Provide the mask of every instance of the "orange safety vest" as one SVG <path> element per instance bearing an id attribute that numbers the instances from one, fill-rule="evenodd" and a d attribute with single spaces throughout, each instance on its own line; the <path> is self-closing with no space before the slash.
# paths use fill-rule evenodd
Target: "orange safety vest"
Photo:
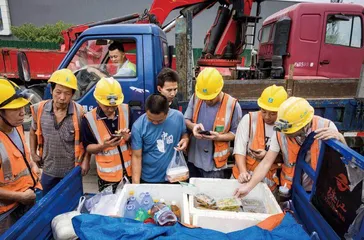
<path id="1" fill-rule="evenodd" d="M 23 192 L 30 188 L 35 189 L 42 189 L 39 179 L 36 173 L 32 172 L 30 165 L 30 157 L 29 150 L 26 143 L 24 135 L 22 125 L 12 130 L 18 132 L 22 142 L 25 154 L 22 153 L 8 136 L 8 135 L 0 131 L 0 154 L 1 158 L 0 177 L 0 189 L 16 192 Z M 0 214 L 6 212 L 14 207 L 18 205 L 18 203 L 13 201 L 8 200 L 0 200 Z"/>
<path id="2" fill-rule="evenodd" d="M 122 139 L 119 146 L 113 147 L 108 148 L 101 152 L 95 154 L 95 158 L 97 167 L 98 176 L 102 179 L 109 182 L 119 182 L 123 177 L 123 169 L 125 166 L 125 170 L 128 176 L 131 176 L 131 158 L 132 152 L 130 147 L 124 139 Z M 90 128 L 99 144 L 103 144 L 104 139 L 108 139 L 112 136 L 108 129 L 103 120 L 97 117 L 97 108 L 95 108 L 90 112 L 86 113 L 85 116 L 88 121 Z M 118 129 L 129 128 L 129 110 L 127 104 L 122 104 L 118 107 L 119 117 L 118 115 L 119 123 Z M 122 155 L 122 160 L 118 150 L 118 147 L 120 148 Z"/>
<path id="3" fill-rule="evenodd" d="M 280 147 L 282 154 L 283 160 L 281 176 L 280 177 L 282 187 L 286 184 L 290 190 L 293 180 L 295 167 L 298 153 L 301 147 L 294 138 L 288 138 L 284 133 L 277 132 L 277 137 Z M 316 170 L 320 147 L 321 147 L 321 140 L 314 140 L 313 144 L 312 144 L 310 149 L 311 159 L 310 163 L 312 168 Z M 313 118 L 311 127 L 312 131 L 329 126 L 330 121 L 321 117 L 315 115 Z"/>
<path id="4" fill-rule="evenodd" d="M 254 150 L 261 149 L 265 149 L 266 146 L 265 141 L 265 128 L 264 121 L 262 115 L 260 111 L 254 112 L 249 112 L 250 119 L 249 132 L 249 138 L 248 147 Z M 277 185 L 279 185 L 279 179 L 277 175 L 277 168 L 278 168 L 277 164 L 273 164 L 270 169 L 266 176 L 263 180 L 268 186 L 272 191 L 276 189 Z M 247 149 L 246 162 L 246 167 L 249 172 L 253 172 L 260 162 L 260 160 L 256 159 L 252 156 Z M 240 173 L 237 165 L 234 165 L 233 170 L 233 176 L 237 179 Z"/>
<path id="5" fill-rule="evenodd" d="M 83 115 L 84 115 L 84 111 L 81 105 L 73 101 L 72 102 L 74 109 L 74 113 L 72 117 L 74 127 L 75 135 L 75 165 L 77 166 L 81 164 L 82 163 L 85 152 L 82 144 L 80 140 L 80 127 Z M 35 119 L 37 123 L 37 129 L 35 133 L 37 137 L 37 146 L 39 153 L 39 154 L 42 158 L 43 154 L 43 143 L 44 141 L 42 133 L 41 124 L 41 118 L 45 104 L 51 100 L 45 100 L 47 101 L 42 101 L 35 105 L 32 105 L 31 108 L 32 115 Z"/>
<path id="6" fill-rule="evenodd" d="M 224 93 L 222 101 L 214 122 L 213 128 L 214 132 L 217 126 L 223 127 L 223 131 L 220 132 L 221 134 L 228 133 L 230 129 L 231 122 L 236 104 L 238 99 L 233 98 L 228 94 Z M 214 153 L 213 155 L 216 168 L 220 168 L 226 165 L 228 158 L 230 155 L 230 142 L 214 141 Z M 194 95 L 195 100 L 194 103 L 194 111 L 192 121 L 193 123 L 197 123 L 199 111 L 203 101 L 199 99 Z"/>

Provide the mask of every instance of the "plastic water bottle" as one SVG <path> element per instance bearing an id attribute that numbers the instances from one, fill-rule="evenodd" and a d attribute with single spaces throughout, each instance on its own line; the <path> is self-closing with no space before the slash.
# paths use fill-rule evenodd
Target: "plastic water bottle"
<path id="1" fill-rule="evenodd" d="M 146 200 L 150 201 L 148 202 L 153 202 L 153 199 L 149 192 L 144 192 L 140 194 L 141 203 L 142 203 Z"/>
<path id="2" fill-rule="evenodd" d="M 148 200 L 144 200 L 141 205 L 141 208 L 145 209 L 147 212 L 150 210 L 153 205 L 153 202 L 151 202 Z"/>
<path id="3" fill-rule="evenodd" d="M 171 211 L 175 214 L 178 220 L 180 221 L 181 217 L 181 212 L 179 208 L 176 203 L 176 201 L 172 201 L 171 204 L 171 208 L 170 206 Z"/>
<path id="4" fill-rule="evenodd" d="M 127 200 L 127 205 L 134 205 L 136 209 L 139 209 L 141 207 L 139 203 L 135 197 L 133 196 L 131 197 Z"/>
<path id="5" fill-rule="evenodd" d="M 135 205 L 129 204 L 127 205 L 126 205 L 124 214 L 124 218 L 134 219 L 136 214 L 136 210 Z"/>
<path id="6" fill-rule="evenodd" d="M 155 203 L 151 209 L 151 215 L 156 223 L 161 226 L 170 226 L 174 225 L 177 221 L 177 217 L 176 216 L 166 205 L 161 203 L 157 203 L 156 205 Z"/>

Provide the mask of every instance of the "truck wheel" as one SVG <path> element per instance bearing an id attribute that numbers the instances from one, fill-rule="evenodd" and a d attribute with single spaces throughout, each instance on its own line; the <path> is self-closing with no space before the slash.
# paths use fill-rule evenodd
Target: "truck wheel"
<path id="1" fill-rule="evenodd" d="M 30 102 L 31 102 L 31 105 L 35 104 L 41 101 L 42 101 L 43 93 L 41 89 L 36 88 L 32 88 L 27 90 L 34 95 Z M 25 116 L 23 126 L 25 131 L 29 131 L 32 119 L 31 114 L 30 105 L 27 105 L 25 108 Z M 19 87 L 23 90 L 27 89 L 23 86 L 21 86 Z"/>

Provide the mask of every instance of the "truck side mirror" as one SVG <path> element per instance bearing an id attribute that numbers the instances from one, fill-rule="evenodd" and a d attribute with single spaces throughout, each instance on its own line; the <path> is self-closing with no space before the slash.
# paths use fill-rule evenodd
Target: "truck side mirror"
<path id="1" fill-rule="evenodd" d="M 261 42 L 262 36 L 262 28 L 260 28 L 259 32 L 258 30 L 258 34 L 257 38 L 259 42 Z"/>
<path id="2" fill-rule="evenodd" d="M 23 52 L 18 52 L 17 55 L 17 62 L 18 72 L 19 78 L 23 81 L 25 86 L 26 86 L 26 82 L 28 82 L 31 80 L 30 69 L 26 54 Z"/>

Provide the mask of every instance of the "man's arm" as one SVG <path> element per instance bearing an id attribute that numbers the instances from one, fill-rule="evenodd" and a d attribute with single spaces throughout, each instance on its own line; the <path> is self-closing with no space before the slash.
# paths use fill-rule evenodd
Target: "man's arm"
<path id="1" fill-rule="evenodd" d="M 29 189 L 23 192 L 21 192 L 11 191 L 0 188 L 0 199 L 2 200 L 14 202 L 14 201 L 17 202 L 21 203 L 25 205 L 30 204 L 35 201 L 36 196 L 33 190 Z"/>
<path id="2" fill-rule="evenodd" d="M 138 149 L 140 150 L 132 150 L 132 183 L 134 184 L 138 184 L 140 183 L 142 164 L 142 149 Z"/>
<path id="3" fill-rule="evenodd" d="M 262 181 L 270 169 L 275 160 L 279 153 L 271 150 L 270 149 L 264 158 L 255 169 L 253 175 L 250 180 L 249 182 L 243 184 L 237 189 L 236 190 L 234 195 L 237 197 L 243 197 L 249 193 L 258 183 Z"/>
<path id="4" fill-rule="evenodd" d="M 30 148 L 31 156 L 33 161 L 37 163 L 39 163 L 41 160 L 41 155 L 40 157 L 37 153 L 37 145 L 38 147 L 37 137 L 35 133 L 35 131 L 31 126 L 29 136 Z"/>

